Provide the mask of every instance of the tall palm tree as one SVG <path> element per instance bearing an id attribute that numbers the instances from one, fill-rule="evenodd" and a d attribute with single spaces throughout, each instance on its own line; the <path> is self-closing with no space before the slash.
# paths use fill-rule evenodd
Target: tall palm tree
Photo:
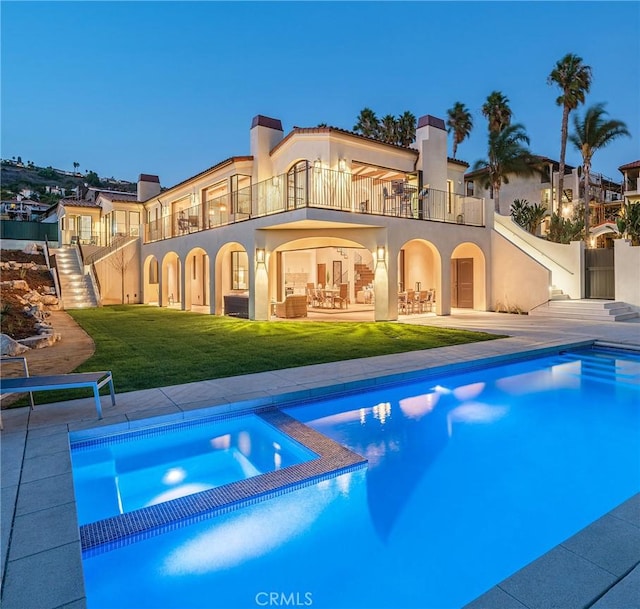
<path id="1" fill-rule="evenodd" d="M 416 118 L 414 114 L 409 111 L 406 111 L 397 118 L 398 132 L 398 138 L 397 143 L 402 146 L 408 147 L 415 139 L 416 129 Z"/>
<path id="2" fill-rule="evenodd" d="M 455 102 L 452 108 L 447 111 L 448 115 L 447 125 L 448 131 L 453 133 L 453 158 L 456 158 L 457 149 L 458 145 L 464 141 L 469 136 L 473 126 L 473 120 L 471 114 L 462 102 Z"/>
<path id="3" fill-rule="evenodd" d="M 556 100 L 557 105 L 562 106 L 563 110 L 561 128 L 561 144 L 559 168 L 557 199 L 557 208 L 560 212 L 564 181 L 566 146 L 568 135 L 568 120 L 570 112 L 585 102 L 585 94 L 589 92 L 592 80 L 592 72 L 591 67 L 583 64 L 582 58 L 574 54 L 569 53 L 556 63 L 555 67 L 548 77 L 548 84 L 557 84 L 563 93 Z"/>
<path id="4" fill-rule="evenodd" d="M 384 142 L 392 144 L 396 144 L 398 141 L 399 131 L 399 127 L 398 123 L 393 115 L 387 114 L 380 120 L 379 127 L 379 138 Z"/>
<path id="5" fill-rule="evenodd" d="M 353 128 L 353 131 L 358 132 L 367 137 L 371 137 L 375 138 L 379 136 L 379 124 L 378 119 L 375 113 L 372 109 L 366 107 L 361 110 L 356 124 Z"/>
<path id="6" fill-rule="evenodd" d="M 519 123 L 505 126 L 501 131 L 493 131 L 489 133 L 488 144 L 488 159 L 476 161 L 473 170 L 487 169 L 486 180 L 484 186 L 492 188 L 495 208 L 496 212 L 500 213 L 499 193 L 503 183 L 508 184 L 510 174 L 526 176 L 531 175 L 537 171 L 535 160 L 528 149 L 529 139 L 523 126 Z"/>
<path id="7" fill-rule="evenodd" d="M 80 164 L 77 162 L 73 162 L 74 172 L 74 173 L 77 172 L 78 167 L 79 169 Z"/>
<path id="8" fill-rule="evenodd" d="M 631 136 L 624 122 L 605 118 L 608 114 L 604 108 L 604 104 L 600 103 L 587 108 L 582 120 L 578 115 L 574 115 L 573 120 L 574 132 L 567 138 L 581 154 L 583 161 L 584 195 L 584 208 L 585 240 L 588 244 L 589 236 L 589 228 L 590 176 L 592 159 L 596 151 L 604 147 L 622 135 Z"/>
<path id="9" fill-rule="evenodd" d="M 509 106 L 509 102 L 508 98 L 498 91 L 493 91 L 487 98 L 486 102 L 482 105 L 482 114 L 488 119 L 489 133 L 500 132 L 510 124 L 512 116 L 512 112 Z"/>

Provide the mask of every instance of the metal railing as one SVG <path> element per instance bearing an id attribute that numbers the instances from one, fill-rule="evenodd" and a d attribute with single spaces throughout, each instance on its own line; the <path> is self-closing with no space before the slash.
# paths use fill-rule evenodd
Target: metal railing
<path id="1" fill-rule="evenodd" d="M 312 208 L 389 217 L 399 217 L 417 220 L 460 224 L 472 226 L 484 226 L 484 204 L 481 198 L 450 193 L 429 188 L 418 189 L 417 185 L 406 181 L 386 181 L 369 177 L 355 176 L 350 173 L 309 167 L 309 169 L 292 174 L 282 174 L 232 193 L 208 200 L 203 203 L 160 218 L 144 225 L 145 231 L 144 238 L 146 243 L 186 235 L 191 233 L 302 208 Z"/>

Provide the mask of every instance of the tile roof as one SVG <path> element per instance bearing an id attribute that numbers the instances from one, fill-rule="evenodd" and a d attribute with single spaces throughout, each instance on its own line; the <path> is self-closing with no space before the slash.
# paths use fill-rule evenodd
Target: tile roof
<path id="1" fill-rule="evenodd" d="M 101 207 L 95 202 L 82 199 L 71 199 L 63 198 L 65 199 L 60 199 L 59 203 L 68 207 L 83 207 L 94 208 L 98 209 Z"/>
<path id="2" fill-rule="evenodd" d="M 231 165 L 236 162 L 249 161 L 253 161 L 253 156 L 249 155 L 250 156 L 236 156 L 230 157 L 220 162 L 213 166 L 206 169 L 201 172 L 190 177 L 170 187 L 162 192 L 166 193 L 168 191 L 183 185 L 195 179 L 203 176 L 210 172 L 220 169 L 227 165 Z M 161 195 L 162 193 L 159 195 L 155 195 L 146 200 L 148 201 L 154 199 Z"/>
<path id="3" fill-rule="evenodd" d="M 103 197 L 111 201 L 116 201 L 137 202 L 137 195 L 132 193 L 126 194 L 104 191 L 100 191 L 97 197 Z"/>
<path id="4" fill-rule="evenodd" d="M 630 163 L 623 165 L 618 168 L 621 172 L 622 171 L 630 169 L 640 168 L 640 160 L 637 160 Z"/>
<path id="5" fill-rule="evenodd" d="M 321 127 L 309 128 L 295 127 L 270 151 L 270 155 L 273 155 L 275 151 L 294 135 L 296 134 L 311 133 L 329 133 L 334 132 L 361 139 L 381 145 L 405 151 L 411 152 L 417 155 L 418 151 L 415 149 L 399 145 L 387 143 L 374 138 L 365 136 L 354 132 L 339 128 L 333 127 Z"/>
<path id="6" fill-rule="evenodd" d="M 458 164 L 467 167 L 469 167 L 469 163 L 465 161 L 458 159 L 450 157 L 447 157 L 447 161 L 451 163 Z"/>

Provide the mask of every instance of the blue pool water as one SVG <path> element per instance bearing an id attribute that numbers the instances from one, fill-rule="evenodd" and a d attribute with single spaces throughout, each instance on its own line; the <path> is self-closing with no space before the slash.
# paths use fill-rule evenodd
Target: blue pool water
<path id="1" fill-rule="evenodd" d="M 93 441 L 72 442 L 71 451 L 74 483 L 79 523 L 84 524 L 125 513 L 269 472 L 316 457 L 312 453 L 254 415 L 247 415 L 203 424 L 178 424 L 155 429 L 124 433 Z"/>
<path id="2" fill-rule="evenodd" d="M 607 350 L 585 350 L 454 375 L 287 409 L 288 414 L 368 458 L 369 467 L 317 483 L 262 502 L 84 559 L 85 581 L 89 607 L 239 608 L 281 605 L 332 608 L 458 608 L 640 490 L 640 357 Z"/>

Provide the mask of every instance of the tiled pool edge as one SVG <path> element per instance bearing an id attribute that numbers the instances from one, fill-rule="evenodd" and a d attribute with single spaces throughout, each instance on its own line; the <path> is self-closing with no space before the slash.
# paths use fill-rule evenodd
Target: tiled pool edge
<path id="1" fill-rule="evenodd" d="M 80 526 L 80 538 L 84 558 L 91 556 L 155 535 L 253 504 L 366 466 L 367 460 L 278 410 L 269 410 L 256 413 L 262 419 L 318 455 L 318 458 L 198 493 Z"/>

